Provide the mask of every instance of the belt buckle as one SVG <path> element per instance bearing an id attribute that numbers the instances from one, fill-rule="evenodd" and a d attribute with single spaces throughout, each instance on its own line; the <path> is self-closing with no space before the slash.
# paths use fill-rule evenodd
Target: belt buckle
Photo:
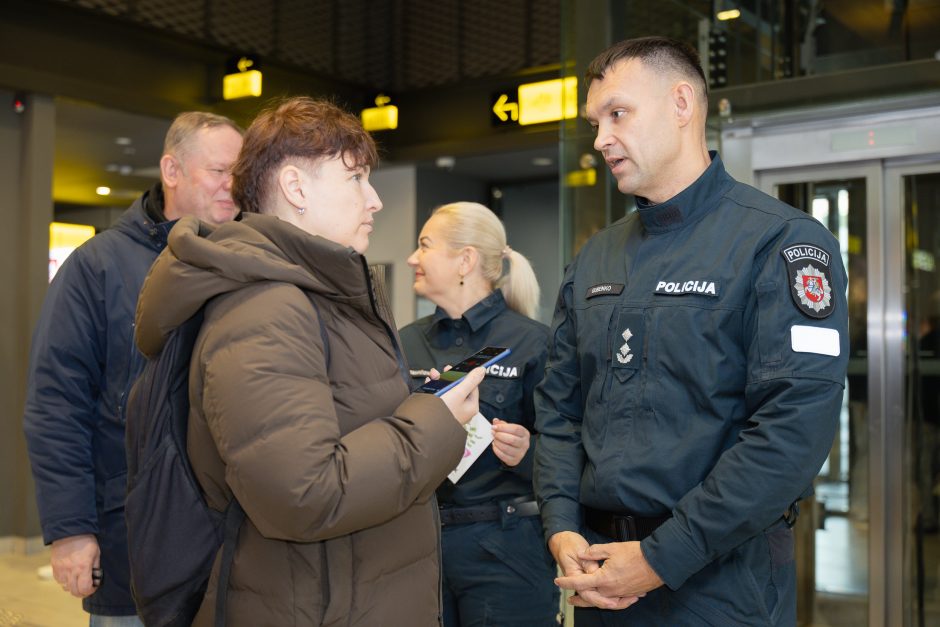
<path id="1" fill-rule="evenodd" d="M 635 518 L 631 515 L 621 516 L 614 515 L 615 529 L 617 533 L 617 537 L 622 541 L 637 541 L 637 531 Z"/>

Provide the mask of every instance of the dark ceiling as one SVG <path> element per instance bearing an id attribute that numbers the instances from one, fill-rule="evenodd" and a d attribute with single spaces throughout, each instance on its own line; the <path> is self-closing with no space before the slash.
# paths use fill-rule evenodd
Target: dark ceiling
<path id="1" fill-rule="evenodd" d="M 163 139 L 171 120 L 138 115 L 63 98 L 56 100 L 56 138 L 53 189 L 55 203 L 73 205 L 125 206 L 160 178 L 158 164 L 162 151 Z M 487 183 L 544 179 L 558 176 L 557 144 L 483 155 L 459 156 L 443 153 L 433 158 L 415 162 L 418 167 L 441 167 L 453 173 Z M 100 196 L 95 191 L 100 185 L 111 188 L 110 196 Z M 446 161 L 438 164 L 438 158 L 453 158 L 453 166 Z M 380 133 L 377 138 L 381 146 L 382 138 Z"/>
<path id="2" fill-rule="evenodd" d="M 268 62 L 329 78 L 372 91 L 400 92 L 452 84 L 488 76 L 505 76 L 529 68 L 560 63 L 561 0 L 54 0 L 54 4 L 92 12 L 108 19 L 131 24 L 202 45 L 210 45 L 238 54 L 250 54 Z"/>
<path id="3" fill-rule="evenodd" d="M 507 77 L 539 67 L 558 66 L 560 55 L 560 0 L 221 0 L 42 0 L 65 20 L 69 13 L 147 32 L 187 45 L 208 46 L 234 54 L 251 54 L 264 70 L 276 66 L 351 86 L 367 94 L 424 94 L 453 85 L 459 88 L 493 77 Z M 171 120 L 132 114 L 59 97 L 57 101 L 57 139 L 55 163 L 54 198 L 59 203 L 123 206 L 157 179 L 162 140 Z M 488 182 L 547 178 L 557 174 L 556 142 L 552 136 L 534 148 L 531 141 L 495 154 L 473 154 L 473 148 L 464 146 L 450 171 Z M 443 147 L 440 154 L 422 154 L 415 164 L 434 167 L 438 156 L 450 156 Z M 112 189 L 111 197 L 97 196 L 94 190 L 104 184 Z M 377 141 L 391 145 L 394 138 L 377 134 Z"/>
<path id="4" fill-rule="evenodd" d="M 56 132 L 53 189 L 53 198 L 58 203 L 91 205 L 126 206 L 159 178 L 158 163 L 162 153 L 163 140 L 171 121 L 113 110 L 86 103 L 60 98 L 56 100 Z M 99 196 L 95 190 L 99 185 L 111 188 L 111 196 Z"/>
<path id="5" fill-rule="evenodd" d="M 484 81 L 518 76 L 537 67 L 558 66 L 562 55 L 562 10 L 575 0 L 222 0 L 28 0 L 67 14 L 93 17 L 125 30 L 151 33 L 182 46 L 202 46 L 221 54 L 254 54 L 268 67 L 279 66 L 300 75 L 318 76 L 369 95 L 382 90 L 406 100 L 446 99 L 484 91 Z M 58 98 L 54 198 L 61 203 L 124 205 L 156 179 L 162 139 L 170 120 L 143 116 Z M 932 57 L 940 39 L 940 0 L 907 0 L 889 3 L 882 0 L 798 0 L 795 20 L 814 20 L 815 28 L 801 23 L 797 33 L 812 33 L 817 70 L 838 71 L 880 62 Z M 491 183 L 549 178 L 557 175 L 557 136 L 547 133 L 537 142 L 502 142 L 500 149 L 477 150 L 476 135 L 465 133 L 452 139 L 462 149 L 451 171 Z M 695 30 L 713 3 L 703 0 L 624 0 L 610 18 L 622 17 L 626 36 L 657 33 L 693 40 Z M 462 121 L 441 122 L 446 116 L 384 138 L 390 152 L 423 166 L 433 166 L 449 149 L 402 150 L 426 127 L 456 129 Z M 744 42 L 769 28 L 771 16 L 785 3 L 775 0 L 753 0 L 734 3 L 745 9 L 745 18 L 727 26 L 731 35 Z M 769 78 L 770 69 L 741 77 L 744 85 Z M 108 200 L 93 194 L 99 184 L 113 188 Z M 745 46 L 733 49 L 742 58 L 756 55 Z M 904 9 L 899 31 L 897 6 Z"/>

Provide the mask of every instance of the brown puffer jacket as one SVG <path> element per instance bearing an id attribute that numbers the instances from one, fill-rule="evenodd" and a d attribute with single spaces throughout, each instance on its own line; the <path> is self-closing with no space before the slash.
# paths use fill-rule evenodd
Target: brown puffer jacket
<path id="1" fill-rule="evenodd" d="M 147 356 L 159 352 L 167 334 L 206 303 L 205 320 L 194 351 L 190 377 L 189 457 L 209 504 L 222 511 L 234 493 L 248 515 L 239 537 L 228 590 L 227 624 L 235 626 L 298 625 L 421 627 L 440 624 L 439 528 L 433 492 L 462 455 L 466 434 L 440 399 L 426 394 L 409 395 L 398 347 L 397 329 L 385 306 L 377 303 L 364 258 L 353 250 L 313 236 L 273 216 L 246 214 L 242 220 L 213 228 L 184 217 L 171 232 L 167 248 L 153 266 L 141 294 L 137 314 L 137 343 Z M 213 625 L 218 559 L 196 625 Z M 330 348 L 325 352 L 318 317 L 324 326 Z"/>

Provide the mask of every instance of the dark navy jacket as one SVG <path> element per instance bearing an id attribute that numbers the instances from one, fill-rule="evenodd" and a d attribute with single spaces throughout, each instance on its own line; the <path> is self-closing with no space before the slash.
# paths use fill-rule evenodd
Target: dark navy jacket
<path id="1" fill-rule="evenodd" d="M 579 531 L 582 505 L 645 516 L 673 515 L 640 545 L 645 558 L 673 591 L 699 570 L 775 523 L 792 502 L 811 493 L 813 480 L 831 447 L 842 402 L 848 354 L 846 278 L 838 241 L 814 218 L 731 178 L 714 152 L 710 166 L 696 182 L 672 199 L 656 206 L 640 202 L 637 210 L 591 238 L 566 271 L 552 325 L 552 341 L 545 378 L 536 391 L 537 441 L 535 479 L 546 537 L 563 530 Z"/>
<path id="2" fill-rule="evenodd" d="M 86 612 L 105 615 L 132 615 L 137 613 L 129 590 L 124 507 L 126 468 L 124 441 L 125 404 L 129 390 L 145 364 L 133 341 L 135 312 L 139 290 L 153 261 L 165 245 L 171 222 L 155 224 L 144 209 L 146 202 L 162 215 L 162 191 L 158 184 L 132 205 L 112 228 L 100 233 L 73 252 L 57 272 L 49 287 L 32 340 L 24 421 L 24 426 L 34 478 L 44 542 L 82 534 L 96 534 L 100 548 L 103 582 L 98 590 L 82 602 Z"/>
<path id="3" fill-rule="evenodd" d="M 480 388 L 480 411 L 489 420 L 496 418 L 525 426 L 535 437 L 533 390 L 542 377 L 547 351 L 548 327 L 508 308 L 501 291 L 497 289 L 470 309 L 458 320 L 451 319 L 442 309 L 401 329 L 400 336 L 416 387 L 423 382 L 429 369 L 454 364 L 485 346 L 503 346 L 511 349 L 511 354 L 490 368 Z M 442 504 L 469 505 L 532 494 L 532 464 L 534 445 L 519 464 L 511 468 L 503 465 L 490 447 L 481 455 L 456 485 L 447 480 L 438 490 L 438 499 Z"/>

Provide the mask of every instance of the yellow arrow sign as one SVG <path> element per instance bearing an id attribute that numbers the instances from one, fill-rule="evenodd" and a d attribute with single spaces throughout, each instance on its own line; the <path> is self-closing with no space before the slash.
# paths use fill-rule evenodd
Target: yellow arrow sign
<path id="1" fill-rule="evenodd" d="M 521 115 L 519 119 L 520 125 L 536 124 L 574 118 L 578 114 L 577 101 L 577 77 L 568 77 L 519 85 L 518 98 Z"/>
<path id="2" fill-rule="evenodd" d="M 519 108 L 518 103 L 508 102 L 508 94 L 501 94 L 497 101 L 494 105 L 492 109 L 494 113 L 501 121 L 505 122 L 509 120 L 516 121 L 519 119 Z"/>
<path id="3" fill-rule="evenodd" d="M 241 57 L 238 62 L 237 65 L 239 72 L 244 72 L 254 65 L 254 61 L 246 57 Z"/>

